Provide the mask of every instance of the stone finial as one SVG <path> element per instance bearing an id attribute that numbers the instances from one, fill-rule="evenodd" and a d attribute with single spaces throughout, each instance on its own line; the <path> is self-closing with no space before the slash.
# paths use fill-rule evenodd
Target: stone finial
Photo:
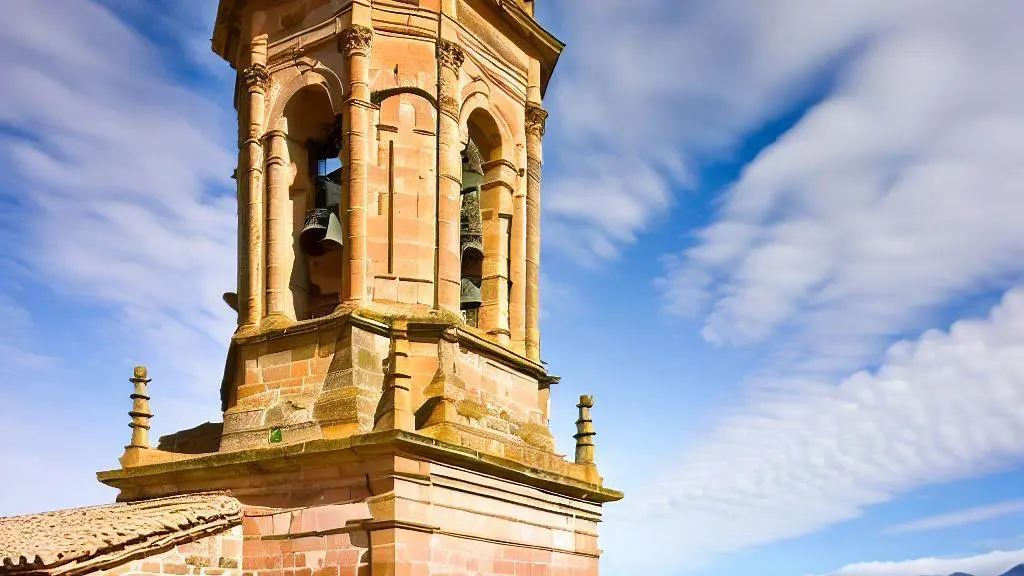
<path id="1" fill-rule="evenodd" d="M 592 438 L 596 435 L 593 428 L 590 411 L 594 404 L 592 395 L 581 395 L 577 406 L 579 410 L 579 416 L 576 422 L 577 429 L 577 433 L 573 436 L 576 440 L 575 462 L 578 464 L 585 464 L 590 465 L 594 464 L 594 446 Z"/>
<path id="2" fill-rule="evenodd" d="M 128 414 L 133 419 L 129 425 L 132 429 L 131 443 L 127 448 L 149 448 L 148 434 L 150 427 L 150 420 L 153 415 L 150 411 L 149 402 L 150 398 L 147 393 L 147 385 L 151 381 L 148 377 L 146 366 L 135 366 L 133 373 L 133 377 L 128 380 L 134 384 L 134 391 L 131 395 L 133 402 L 132 410 Z"/>

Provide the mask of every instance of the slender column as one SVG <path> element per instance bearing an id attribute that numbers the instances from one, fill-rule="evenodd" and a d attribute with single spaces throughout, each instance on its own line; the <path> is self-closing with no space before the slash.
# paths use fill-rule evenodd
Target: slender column
<path id="1" fill-rule="evenodd" d="M 129 414 L 133 421 L 128 425 L 132 428 L 131 444 L 126 448 L 138 448 L 149 449 L 148 435 L 150 427 L 150 420 L 153 415 L 150 410 L 147 386 L 150 381 L 147 376 L 147 369 L 143 366 L 135 366 L 133 376 L 130 380 L 135 387 L 131 396 L 133 403 L 132 409 Z"/>
<path id="2" fill-rule="evenodd" d="M 540 236 L 540 205 L 542 158 L 542 141 L 547 113 L 539 104 L 528 102 L 526 106 L 527 160 L 526 236 L 526 292 L 525 296 L 526 312 L 526 354 L 529 359 L 536 361 L 540 360 L 539 299 Z"/>
<path id="3" fill-rule="evenodd" d="M 285 292 L 288 288 L 290 270 L 288 265 L 293 255 L 291 244 L 291 232 L 287 227 L 290 221 L 286 212 L 289 208 L 288 203 L 288 193 L 286 181 L 285 134 L 282 130 L 270 130 L 263 136 L 267 153 L 266 168 L 268 206 L 266 224 L 267 265 L 266 286 L 267 316 L 287 317 L 287 300 Z"/>
<path id="4" fill-rule="evenodd" d="M 480 326 L 498 343 L 506 346 L 510 345 L 509 302 L 509 255 L 515 173 L 514 163 L 502 158 L 484 163 L 483 168 L 486 176 L 481 195 L 481 206 L 483 213 L 490 216 L 483 221 L 484 245 L 484 257 L 482 292 L 483 304 L 480 315 Z"/>
<path id="5" fill-rule="evenodd" d="M 438 39 L 437 43 L 439 107 L 440 112 L 438 140 L 439 162 L 437 209 L 438 213 L 437 255 L 437 307 L 460 313 L 460 279 L 461 275 L 460 246 L 461 143 L 459 135 L 459 102 L 457 98 L 459 77 L 459 70 L 464 60 L 464 52 L 460 46 L 450 40 Z"/>
<path id="6" fill-rule="evenodd" d="M 349 97 L 345 104 L 345 126 L 343 148 L 345 157 L 343 168 L 347 174 L 347 209 L 345 214 L 347 235 L 346 251 L 348 263 L 346 300 L 362 301 L 369 298 L 367 247 L 367 174 L 369 158 L 368 143 L 370 120 L 373 106 L 370 101 L 369 74 L 369 61 L 373 32 L 371 28 L 359 25 L 353 25 L 343 31 L 341 38 L 341 47 L 345 54 L 348 68 Z"/>
<path id="7" fill-rule="evenodd" d="M 509 271 L 512 284 L 509 296 L 509 325 L 513 349 L 520 354 L 525 354 L 525 309 L 526 287 L 525 260 L 526 238 L 526 178 L 517 178 L 513 201 L 513 214 L 511 222 L 511 234 L 509 250 L 510 254 Z"/>
<path id="8" fill-rule="evenodd" d="M 244 139 L 240 146 L 238 180 L 240 191 L 239 197 L 238 256 L 238 326 L 254 327 L 258 325 L 263 315 L 263 219 L 263 149 L 259 138 L 262 131 L 266 94 L 269 83 L 269 73 L 266 64 L 267 35 L 262 35 L 252 39 L 251 65 L 242 71 L 248 95 L 247 107 L 240 106 L 240 117 L 245 119 L 245 125 L 239 133 Z"/>

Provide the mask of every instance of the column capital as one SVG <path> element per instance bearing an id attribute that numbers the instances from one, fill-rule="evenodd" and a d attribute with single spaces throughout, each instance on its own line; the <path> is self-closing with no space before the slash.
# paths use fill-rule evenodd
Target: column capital
<path id="1" fill-rule="evenodd" d="M 458 72 L 465 59 L 465 55 L 463 49 L 455 42 L 443 39 L 438 39 L 436 52 L 438 60 L 441 66 Z"/>
<path id="2" fill-rule="evenodd" d="M 353 25 L 343 30 L 340 37 L 339 48 L 348 56 L 359 53 L 366 54 L 371 48 L 373 32 L 371 28 L 359 25 Z"/>
<path id="3" fill-rule="evenodd" d="M 526 102 L 525 115 L 526 130 L 528 134 L 540 137 L 544 136 L 546 120 L 548 116 L 548 112 L 538 104 L 533 102 Z"/>
<path id="4" fill-rule="evenodd" d="M 266 65 L 259 63 L 254 63 L 242 70 L 242 75 L 249 91 L 258 90 L 265 92 L 269 85 L 270 76 L 269 71 Z"/>

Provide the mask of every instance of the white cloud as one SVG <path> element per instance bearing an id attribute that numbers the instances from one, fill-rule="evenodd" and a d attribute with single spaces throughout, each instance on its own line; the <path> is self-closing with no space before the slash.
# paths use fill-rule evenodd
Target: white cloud
<path id="1" fill-rule="evenodd" d="M 842 25 L 844 41 L 853 52 L 845 64 L 837 67 L 836 87 L 787 132 L 756 156 L 726 193 L 716 220 L 698 235 L 697 245 L 672 260 L 661 283 L 670 311 L 689 312 L 708 306 L 703 336 L 715 344 L 749 345 L 780 337 L 784 340 L 778 369 L 812 375 L 853 369 L 878 354 L 888 335 L 918 326 L 936 306 L 988 286 L 1008 287 L 1011 278 L 1024 271 L 1024 240 L 1012 215 L 1024 208 L 1017 184 L 1024 175 L 1024 146 L 1016 135 L 1024 129 L 1024 41 L 1010 23 L 1024 16 L 1020 3 L 995 1 L 972 5 L 921 3 L 856 3 L 859 16 Z M 834 43 L 819 39 L 802 47 L 824 61 Z M 788 5 L 789 26 L 801 19 L 795 3 L 768 3 L 774 6 Z M 753 56 L 740 49 L 735 54 L 742 71 Z M 772 53 L 773 44 L 757 44 Z"/>
<path id="2" fill-rule="evenodd" d="M 915 340 L 893 344 L 876 373 L 857 372 L 836 386 L 808 381 L 762 390 L 699 439 L 689 443 L 655 484 L 623 504 L 620 512 L 612 508 L 602 536 L 614 545 L 609 561 L 628 563 L 634 570 L 675 563 L 681 558 L 691 567 L 716 555 L 812 533 L 833 524 L 858 517 L 868 507 L 885 502 L 919 487 L 986 474 L 1024 462 L 1024 415 L 1019 408 L 1024 402 L 1024 288 L 1010 291 L 985 320 L 958 321 L 948 332 L 928 331 Z M 628 559 L 615 555 L 618 550 L 629 550 Z"/>
<path id="3" fill-rule="evenodd" d="M 893 526 L 884 531 L 888 533 L 901 533 L 937 530 L 982 522 L 998 518 L 1024 513 L 1024 499 L 1015 499 L 922 518 Z"/>
<path id="4" fill-rule="evenodd" d="M 5 461 L 19 462 L 19 475 L 4 475 L 0 514 L 90 503 L 111 493 L 95 481 L 94 470 L 114 467 L 127 433 L 128 377 L 132 363 L 149 364 L 153 379 L 154 436 L 219 417 L 219 384 L 234 319 L 219 295 L 234 288 L 235 206 L 231 169 L 234 165 L 233 118 L 229 99 L 214 103 L 204 99 L 201 89 L 178 80 L 172 68 L 201 61 L 196 46 L 207 41 L 214 5 L 208 1 L 145 11 L 146 21 L 162 20 L 166 34 L 158 41 L 134 29 L 100 4 L 86 0 L 66 0 L 57 7 L 51 1 L 0 4 L 0 74 L 5 80 L 4 98 L 0 98 L 0 250 L 3 254 L 0 288 L 11 298 L 0 300 L 0 320 L 19 320 L 24 337 L 0 334 L 0 373 L 11 384 L 0 412 L 4 430 L 0 451 Z M 70 355 L 85 340 L 90 349 L 112 354 L 102 362 L 125 378 L 97 380 L 91 366 L 67 365 L 48 357 Z M 27 309 L 55 298 L 81 308 L 81 314 L 33 324 Z M 206 77 L 206 88 L 215 84 L 219 99 L 230 93 L 230 79 Z M 53 293 L 36 294 L 25 289 L 37 283 Z M 120 3 L 121 10 L 132 10 L 134 3 Z"/>
<path id="5" fill-rule="evenodd" d="M 911 560 L 890 562 L 866 562 L 847 565 L 827 576 L 928 576 L 935 575 L 944 576 L 958 571 L 976 576 L 998 576 L 1013 567 L 1024 562 L 1024 550 L 1014 550 L 1012 551 L 996 551 L 974 556 L 950 558 L 923 558 Z"/>
<path id="6" fill-rule="evenodd" d="M 174 81 L 156 47 L 99 5 L 80 0 L 61 3 L 59 19 L 45 2 L 5 4 L 0 35 L 0 67 L 9 88 L 0 102 L 0 122 L 8 130 L 0 136 L 0 147 L 7 172 L 3 189 L 17 196 L 16 240 L 10 246 L 33 277 L 61 294 L 90 304 L 115 305 L 115 326 L 139 340 L 136 350 L 153 350 L 145 361 L 168 364 L 167 379 L 185 381 L 184 391 L 216 390 L 223 361 L 223 350 L 233 325 L 219 294 L 234 287 L 234 198 L 229 177 L 234 161 L 231 149 L 230 114 Z M 208 30 L 184 29 L 208 37 Z"/>

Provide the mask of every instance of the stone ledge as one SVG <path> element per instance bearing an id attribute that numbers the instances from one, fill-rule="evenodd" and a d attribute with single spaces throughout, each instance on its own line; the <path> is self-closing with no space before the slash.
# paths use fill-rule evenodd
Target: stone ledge
<path id="1" fill-rule="evenodd" d="M 338 460 L 348 458 L 357 461 L 371 455 L 407 454 L 433 461 L 441 461 L 587 502 L 603 503 L 621 500 L 623 496 L 621 492 L 556 473 L 528 466 L 508 459 L 490 455 L 410 432 L 390 430 L 337 439 L 313 440 L 297 444 L 258 448 L 234 452 L 201 455 L 173 462 L 159 463 L 96 473 L 99 481 L 109 486 L 122 490 L 119 500 L 126 499 L 123 491 L 148 486 L 163 481 L 170 486 L 175 485 L 174 474 L 192 471 L 206 471 L 212 475 L 229 475 L 252 470 L 253 466 L 269 471 L 274 469 L 274 461 L 280 466 L 312 465 L 323 459 Z"/>

